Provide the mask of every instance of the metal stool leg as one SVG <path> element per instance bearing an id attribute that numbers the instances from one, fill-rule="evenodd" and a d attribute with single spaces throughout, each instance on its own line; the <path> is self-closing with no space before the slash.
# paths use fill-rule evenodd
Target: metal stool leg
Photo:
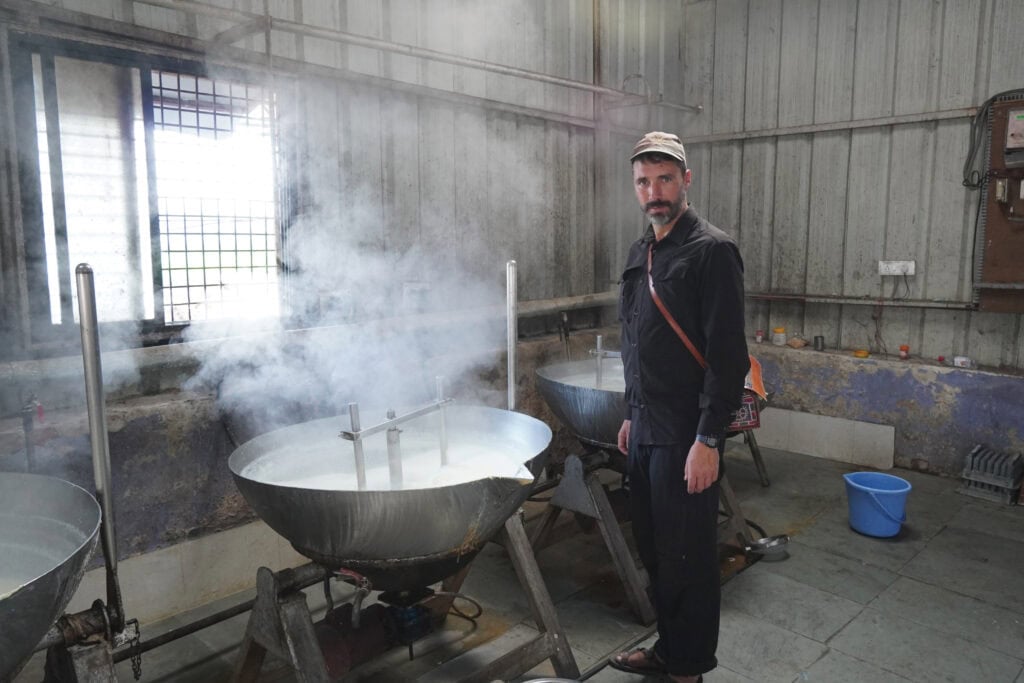
<path id="1" fill-rule="evenodd" d="M 770 482 L 768 478 L 765 464 L 754 434 L 752 430 L 745 430 L 743 433 L 745 442 L 749 448 L 756 468 L 759 476 L 760 482 L 763 487 L 769 486 Z"/>

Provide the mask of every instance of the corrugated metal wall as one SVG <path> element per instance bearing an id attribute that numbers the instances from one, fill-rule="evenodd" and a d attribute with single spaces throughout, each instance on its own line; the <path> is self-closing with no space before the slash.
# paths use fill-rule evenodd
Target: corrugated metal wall
<path id="1" fill-rule="evenodd" d="M 610 6 L 605 33 L 611 58 L 604 64 L 603 77 L 611 81 L 640 70 L 672 97 L 707 107 L 701 115 L 660 114 L 652 123 L 676 130 L 690 141 L 689 154 L 695 177 L 691 200 L 699 210 L 738 239 L 747 265 L 747 290 L 841 297 L 902 298 L 924 302 L 970 302 L 976 193 L 961 186 L 969 126 L 967 115 L 942 119 L 942 112 L 978 105 L 996 92 L 1024 86 L 1019 60 L 1024 46 L 1024 4 L 1013 0 L 711 0 L 687 4 L 645 3 L 646 15 L 618 16 Z M 904 342 L 924 358 L 964 354 L 983 365 L 1024 368 L 1021 316 L 936 308 L 749 301 L 748 327 L 768 328 L 779 325 L 808 337 L 823 335 L 829 346 L 887 348 L 891 355 Z M 877 260 L 916 260 L 917 274 L 906 281 L 878 276 Z M 777 129 L 851 122 L 851 129 L 772 135 Z M 919 122 L 857 127 L 863 120 L 929 113 Z M 623 155 L 633 140 L 613 135 L 616 155 Z M 629 177 L 612 162 L 621 184 Z M 648 69 L 661 60 L 664 70 Z M 648 50 L 626 49 L 644 43 Z"/>
<path id="2" fill-rule="evenodd" d="M 959 184 L 967 146 L 967 116 L 856 128 L 865 119 L 940 112 L 978 104 L 995 92 L 1020 86 L 1020 55 L 1024 50 L 1024 3 L 1014 0 L 706 0 L 701 2 L 613 0 L 519 1 L 481 0 L 273 1 L 272 16 L 589 82 L 638 93 L 649 91 L 669 102 L 704 105 L 702 114 L 667 107 L 621 106 L 578 90 L 278 31 L 271 32 L 272 55 L 412 84 L 408 91 L 350 79 L 303 77 L 296 85 L 298 97 L 280 104 L 291 138 L 303 151 L 304 193 L 298 207 L 347 239 L 359 236 L 387 252 L 416 244 L 434 249 L 438 263 L 500 281 L 507 258 L 519 260 L 521 298 L 538 299 L 603 291 L 615 282 L 627 246 L 642 228 L 625 159 L 639 131 L 655 128 L 674 130 L 686 137 L 695 179 L 690 198 L 701 212 L 737 237 L 745 257 L 748 290 L 825 296 L 893 298 L 945 302 L 970 302 L 975 196 Z M 986 365 L 1024 368 L 1021 316 L 929 308 L 750 301 L 749 328 L 783 325 L 806 336 L 824 335 L 829 346 L 889 348 L 905 343 L 922 356 L 965 354 Z M 63 7 L 179 34 L 209 38 L 239 22 L 121 0 L 62 0 Z M 914 259 L 918 273 L 905 284 L 877 275 L 878 259 Z M 797 134 L 778 129 L 846 122 L 851 127 Z M 267 48 L 261 31 L 235 43 L 260 53 Z M 238 0 L 216 5 L 262 13 L 263 2 Z M 436 92 L 474 96 L 474 104 L 436 97 Z M 515 113 L 502 102 L 551 115 Z"/>
<path id="3" fill-rule="evenodd" d="M 502 281 L 506 259 L 516 259 L 520 265 L 521 298 L 536 299 L 592 292 L 595 238 L 592 129 L 560 122 L 368 85 L 312 80 L 301 83 L 297 114 L 302 117 L 295 140 L 304 148 L 310 165 L 302 207 L 329 222 L 337 219 L 388 253 L 419 245 L 434 254 L 426 269 L 458 269 L 473 277 Z M 590 83 L 590 2 L 545 3 L 449 2 L 326 3 L 312 22 L 329 27 Z M 591 95 L 514 77 L 353 47 L 319 46 L 306 39 L 305 59 L 376 76 L 564 115 L 592 117 Z M 316 3 L 304 3 L 305 22 L 310 22 Z"/>

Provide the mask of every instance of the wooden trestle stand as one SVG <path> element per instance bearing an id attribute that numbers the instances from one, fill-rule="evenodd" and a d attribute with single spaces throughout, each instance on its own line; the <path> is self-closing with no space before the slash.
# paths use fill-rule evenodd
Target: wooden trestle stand
<path id="1" fill-rule="evenodd" d="M 648 593 L 649 580 L 643 568 L 638 567 L 626 542 L 618 521 L 596 469 L 586 472 L 582 458 L 570 454 L 564 461 L 564 471 L 545 512 L 533 531 L 532 544 L 536 548 L 543 544 L 562 510 L 578 513 L 595 520 L 611 556 L 617 572 L 624 586 L 627 598 L 634 614 L 642 624 L 649 625 L 655 621 L 656 614 Z M 727 477 L 723 475 L 720 481 L 720 502 L 724 515 L 719 524 L 719 542 L 735 545 L 742 552 L 753 540 L 737 499 Z"/>
<path id="2" fill-rule="evenodd" d="M 279 576 L 262 566 L 257 572 L 257 595 L 239 654 L 233 680 L 240 682 L 256 681 L 267 651 L 290 665 L 296 672 L 296 680 L 305 683 L 324 683 L 331 680 L 323 654 L 314 631 L 313 621 L 304 594 L 298 589 L 283 588 Z M 536 637 L 501 656 L 477 671 L 452 679 L 452 683 L 488 683 L 493 680 L 515 678 L 550 658 L 558 677 L 577 678 L 580 672 L 563 631 L 526 534 L 521 517 L 517 512 L 504 523 L 501 542 L 509 553 L 521 585 L 528 598 L 539 633 Z M 436 595 L 423 603 L 432 614 L 442 617 L 446 614 L 471 567 L 471 563 L 441 584 L 444 595 Z M 326 571 L 316 565 L 306 565 L 297 570 L 322 571 Z"/>

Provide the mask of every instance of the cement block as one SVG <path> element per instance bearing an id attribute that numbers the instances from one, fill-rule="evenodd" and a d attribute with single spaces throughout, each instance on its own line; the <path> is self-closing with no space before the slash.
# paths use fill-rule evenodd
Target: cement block
<path id="1" fill-rule="evenodd" d="M 827 459 L 880 469 L 891 469 L 894 464 L 895 429 L 890 426 L 770 407 L 763 410 L 761 427 L 757 432 L 758 443 L 765 447 L 781 449 Z"/>

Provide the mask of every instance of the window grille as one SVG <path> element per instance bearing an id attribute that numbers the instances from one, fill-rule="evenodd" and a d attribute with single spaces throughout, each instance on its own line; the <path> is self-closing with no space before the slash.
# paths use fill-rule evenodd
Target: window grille
<path id="1" fill-rule="evenodd" d="M 74 268 L 82 261 L 95 267 L 99 322 L 116 331 L 126 345 L 166 340 L 174 329 L 193 322 L 246 317 L 277 317 L 281 311 L 279 285 L 280 179 L 276 177 L 273 90 L 250 80 L 244 72 L 227 69 L 214 74 L 204 73 L 200 65 L 122 50 L 19 34 L 10 49 L 14 116 L 26 269 L 23 301 L 28 344 L 57 350 L 75 337 Z"/>
<path id="2" fill-rule="evenodd" d="M 277 278 L 277 240 L 269 95 L 263 88 L 242 83 L 157 70 L 152 72 L 155 161 L 162 269 L 161 276 L 165 322 L 171 323 L 278 313 Z"/>

